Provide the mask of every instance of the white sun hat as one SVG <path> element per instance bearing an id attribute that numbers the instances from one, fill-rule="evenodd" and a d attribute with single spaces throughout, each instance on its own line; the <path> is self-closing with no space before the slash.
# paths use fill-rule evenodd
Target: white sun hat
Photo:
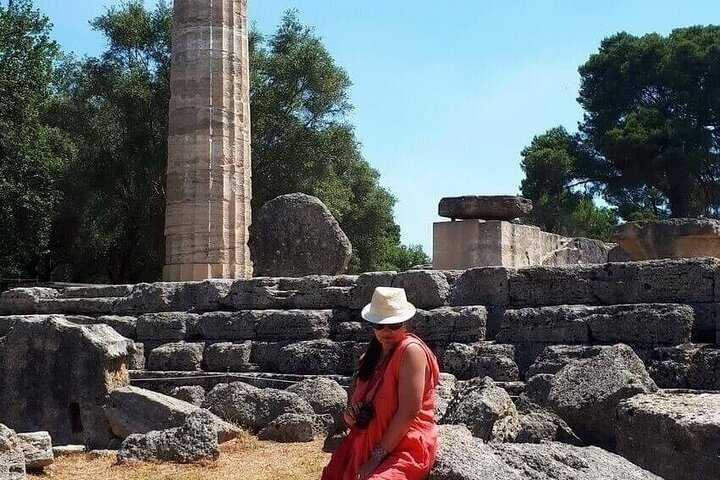
<path id="1" fill-rule="evenodd" d="M 374 324 L 393 324 L 405 322 L 414 316 L 416 312 L 416 307 L 407 300 L 404 288 L 380 287 L 376 287 L 370 304 L 366 305 L 363 309 L 361 313 L 362 318 Z"/>

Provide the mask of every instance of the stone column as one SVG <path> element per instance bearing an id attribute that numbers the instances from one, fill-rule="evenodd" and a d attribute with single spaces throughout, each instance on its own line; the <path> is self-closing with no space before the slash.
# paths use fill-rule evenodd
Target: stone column
<path id="1" fill-rule="evenodd" d="M 251 276 L 252 270 L 247 242 L 250 221 L 251 178 L 249 79 L 249 56 L 247 18 L 247 0 L 174 0 L 171 82 L 167 182 L 167 202 L 165 228 L 166 246 L 166 263 L 163 274 L 164 281 L 186 281 L 213 278 L 239 278 Z"/>

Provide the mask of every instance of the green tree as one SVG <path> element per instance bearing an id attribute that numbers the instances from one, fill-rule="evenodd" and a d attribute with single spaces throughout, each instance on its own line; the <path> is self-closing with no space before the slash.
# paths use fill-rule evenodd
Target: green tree
<path id="1" fill-rule="evenodd" d="M 256 212 L 264 203 L 280 194 L 301 192 L 319 197 L 334 214 L 353 245 L 352 271 L 410 268 L 412 262 L 427 263 L 427 256 L 416 248 L 403 247 L 400 242 L 400 231 L 393 218 L 394 197 L 379 184 L 379 175 L 362 157 L 353 127 L 346 119 L 352 108 L 347 94 L 351 83 L 345 71 L 339 67 L 314 31 L 300 23 L 295 12 L 287 12 L 275 33 L 266 38 L 256 32 L 251 37 L 251 86 L 253 169 L 253 207 Z"/>
<path id="2" fill-rule="evenodd" d="M 59 48 L 49 37 L 50 25 L 48 19 L 35 10 L 30 0 L 10 0 L 4 5 L 0 3 L 0 223 L 3 232 L 0 236 L 0 277 L 35 277 L 41 274 L 48 257 L 48 248 L 52 217 L 58 196 L 53 179 L 62 168 L 63 146 L 55 132 L 44 124 L 43 116 L 49 96 L 52 77 L 52 65 Z"/>
<path id="3" fill-rule="evenodd" d="M 556 127 L 534 138 L 529 146 L 522 150 L 521 166 L 526 176 L 521 183 L 521 194 L 533 201 L 533 210 L 523 220 L 547 231 L 570 236 L 579 236 L 609 240 L 613 226 L 617 224 L 617 218 L 613 209 L 595 206 L 592 184 L 581 175 L 581 166 L 586 155 L 577 137 L 572 136 L 562 127 Z"/>
<path id="4" fill-rule="evenodd" d="M 618 207 L 624 218 L 639 216 L 684 216 L 717 215 L 720 204 L 718 185 L 720 176 L 720 26 L 696 27 L 674 29 L 667 38 L 654 33 L 638 37 L 625 33 L 619 33 L 602 41 L 599 51 L 580 67 L 581 83 L 579 101 L 586 113 L 580 127 L 583 145 L 593 153 L 583 168 L 583 174 L 602 188 L 602 193 L 608 202 Z"/>
<path id="5" fill-rule="evenodd" d="M 91 24 L 108 38 L 109 48 L 101 57 L 84 60 L 66 59 L 59 69 L 52 117 L 72 140 L 76 153 L 61 182 L 66 195 L 55 224 L 53 247 L 59 262 L 55 277 L 87 281 L 133 282 L 159 280 L 164 259 L 164 189 L 167 148 L 171 19 L 171 11 L 163 1 L 151 12 L 136 0 L 110 10 Z M 353 243 L 352 271 L 364 271 L 385 268 L 405 269 L 428 258 L 416 247 L 402 247 L 392 211 L 396 199 L 379 185 L 379 174 L 362 158 L 352 126 L 345 117 L 352 107 L 348 99 L 349 77 L 334 61 L 312 29 L 302 26 L 293 13 L 288 13 L 274 34 L 265 38 L 257 32 L 251 32 L 251 96 L 253 164 L 253 211 L 281 193 L 301 192 L 317 196 L 330 208 Z"/>
<path id="6" fill-rule="evenodd" d="M 136 282 L 159 280 L 164 259 L 164 191 L 167 150 L 170 50 L 170 9 L 161 1 L 153 11 L 147 11 L 141 2 L 135 1 L 110 9 L 92 22 L 92 27 L 103 33 L 108 40 L 108 49 L 99 57 L 79 62 L 72 58 L 65 59 L 58 71 L 57 90 L 50 116 L 73 142 L 76 153 L 60 181 L 66 197 L 60 206 L 53 233 L 53 249 L 57 262 L 55 277 L 83 281 Z"/>

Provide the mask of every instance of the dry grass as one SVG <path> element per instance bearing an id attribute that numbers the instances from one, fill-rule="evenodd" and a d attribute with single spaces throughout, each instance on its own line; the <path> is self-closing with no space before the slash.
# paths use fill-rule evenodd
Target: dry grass
<path id="1" fill-rule="evenodd" d="M 114 457 L 92 459 L 85 455 L 76 455 L 59 458 L 42 476 L 29 475 L 28 479 L 37 480 L 45 479 L 62 480 L 289 480 L 318 480 L 323 467 L 329 459 L 329 455 L 321 451 L 322 442 L 298 444 L 283 444 L 271 442 L 261 442 L 250 436 L 245 436 L 221 446 L 221 457 L 215 462 L 196 465 L 184 465 L 153 463 L 139 463 L 128 465 L 116 465 Z"/>

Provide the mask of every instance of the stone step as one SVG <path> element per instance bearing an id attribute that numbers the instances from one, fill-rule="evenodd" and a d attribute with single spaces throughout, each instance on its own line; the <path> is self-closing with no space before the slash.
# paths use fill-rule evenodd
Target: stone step
<path id="1" fill-rule="evenodd" d="M 240 381 L 262 388 L 269 388 L 284 389 L 305 379 L 318 377 L 314 375 L 284 374 L 269 372 L 225 373 L 213 372 L 156 371 L 142 370 L 130 370 L 130 377 L 131 385 L 155 391 L 169 395 L 174 388 L 181 386 L 202 386 L 206 391 L 210 391 L 214 386 L 220 383 L 229 383 Z M 350 377 L 339 375 L 321 375 L 336 381 L 340 384 L 347 387 L 350 382 Z"/>
<path id="2" fill-rule="evenodd" d="M 720 258 L 697 258 L 695 259 L 657 260 L 636 262 L 578 265 L 559 267 L 532 267 L 524 268 L 484 267 L 467 270 L 456 280 L 449 298 L 450 305 L 497 305 L 513 308 L 582 304 L 591 305 L 606 305 L 640 303 L 707 303 L 720 302 L 720 283 L 715 281 L 720 271 Z"/>
<path id="3" fill-rule="evenodd" d="M 626 343 L 632 345 L 676 345 L 690 342 L 694 315 L 692 308 L 686 305 L 674 304 L 634 304 L 603 306 L 571 305 L 506 310 L 502 316 L 496 340 L 502 343 L 514 343 L 521 342 L 581 344 L 588 343 Z"/>

